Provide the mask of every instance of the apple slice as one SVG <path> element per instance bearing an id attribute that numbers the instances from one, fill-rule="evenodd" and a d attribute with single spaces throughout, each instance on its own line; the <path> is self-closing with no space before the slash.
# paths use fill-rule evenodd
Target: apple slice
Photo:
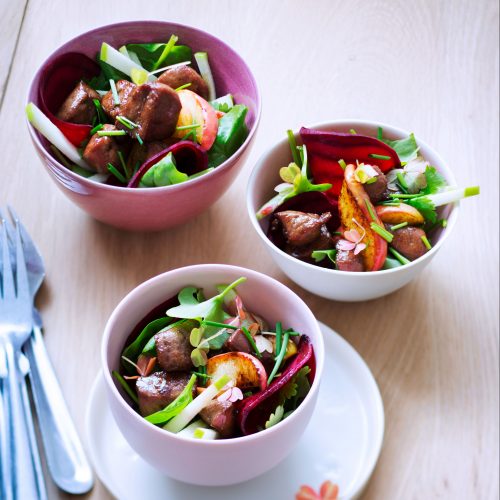
<path id="1" fill-rule="evenodd" d="M 204 99 L 195 93 L 187 89 L 184 89 L 177 92 L 181 102 L 182 107 L 178 118 L 177 129 L 173 137 L 183 138 L 194 130 L 196 131 L 196 140 L 202 148 L 208 151 L 212 146 L 216 138 L 218 129 L 218 120 L 216 112 L 212 106 Z M 192 125 L 199 125 L 194 129 L 188 127 Z"/>
<path id="2" fill-rule="evenodd" d="M 410 225 L 420 225 L 425 223 L 424 218 L 417 209 L 404 203 L 400 203 L 400 206 L 377 206 L 376 209 L 377 214 L 382 222 L 390 224 L 398 224 L 406 222 Z"/>
<path id="3" fill-rule="evenodd" d="M 211 380 L 218 380 L 221 376 L 226 375 L 233 381 L 235 386 L 241 389 L 249 389 L 258 387 L 263 391 L 267 384 L 267 375 L 264 367 L 260 361 L 255 357 L 249 354 L 241 352 L 228 352 L 209 358 L 206 367 L 207 373 L 211 378 Z"/>

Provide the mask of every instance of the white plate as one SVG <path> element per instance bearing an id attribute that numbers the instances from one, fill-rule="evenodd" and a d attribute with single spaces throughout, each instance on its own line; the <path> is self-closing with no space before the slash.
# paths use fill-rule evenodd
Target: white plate
<path id="1" fill-rule="evenodd" d="M 96 379 L 89 400 L 86 417 L 87 438 L 91 458 L 98 476 L 112 494 L 120 500 L 135 500 L 139 498 L 224 500 L 225 499 L 252 500 L 256 498 L 293 499 L 302 484 L 306 484 L 317 490 L 325 480 L 330 480 L 339 486 L 341 499 L 354 499 L 361 493 L 372 473 L 380 453 L 384 434 L 384 416 L 383 405 L 379 390 L 371 372 L 359 354 L 341 337 L 326 325 L 320 324 L 325 340 L 325 367 L 316 409 L 309 425 L 293 452 L 284 462 L 258 478 L 236 485 L 224 487 L 202 487 L 185 484 L 163 476 L 139 457 L 127 443 L 116 426 L 107 403 L 102 375 Z"/>

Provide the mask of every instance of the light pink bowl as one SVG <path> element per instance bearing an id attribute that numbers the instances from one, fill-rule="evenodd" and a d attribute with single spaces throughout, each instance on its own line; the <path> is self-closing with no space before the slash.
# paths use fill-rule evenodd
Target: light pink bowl
<path id="1" fill-rule="evenodd" d="M 149 280 L 130 292 L 117 306 L 106 325 L 101 349 L 102 363 L 107 394 L 113 416 L 126 440 L 141 457 L 165 475 L 188 483 L 213 486 L 234 484 L 258 476 L 276 465 L 290 453 L 304 431 L 310 419 L 316 403 L 324 361 L 324 348 L 322 335 L 315 318 L 305 303 L 287 287 L 272 278 L 248 269 L 226 265 L 208 264 L 186 267 L 167 272 Z M 128 336 L 136 324 L 152 309 L 167 299 L 176 295 L 184 286 L 193 285 L 204 288 L 208 294 L 215 293 L 214 285 L 231 282 L 244 275 L 248 280 L 237 288 L 247 308 L 259 314 L 271 324 L 282 321 L 285 327 L 292 327 L 298 331 L 309 336 L 314 346 L 316 362 L 316 375 L 308 395 L 296 411 L 286 419 L 271 428 L 249 436 L 217 441 L 203 441 L 177 436 L 149 423 L 133 410 L 122 396 L 122 391 L 113 380 L 111 372 L 118 369 L 121 352 Z"/>
<path id="2" fill-rule="evenodd" d="M 140 231 L 156 231 L 182 224 L 209 208 L 230 186 L 243 164 L 260 118 L 261 102 L 258 88 L 250 69 L 239 55 L 221 40 L 203 31 L 187 26 L 168 22 L 148 21 L 135 21 L 104 26 L 85 33 L 64 44 L 45 61 L 35 75 L 29 90 L 28 100 L 38 105 L 38 89 L 41 76 L 56 56 L 69 52 L 79 52 L 93 58 L 99 50 L 102 42 L 106 42 L 115 47 L 131 42 L 144 43 L 168 40 L 171 34 L 179 35 L 179 42 L 190 46 L 194 51 L 208 51 L 217 91 L 219 96 L 230 93 L 234 96 L 236 102 L 247 106 L 249 110 L 246 120 L 249 130 L 249 135 L 245 142 L 233 156 L 210 173 L 178 185 L 159 188 L 131 189 L 101 184 L 86 179 L 65 168 L 51 153 L 48 142 L 28 123 L 31 139 L 48 173 L 62 191 L 77 205 L 97 220 L 124 229 Z"/>

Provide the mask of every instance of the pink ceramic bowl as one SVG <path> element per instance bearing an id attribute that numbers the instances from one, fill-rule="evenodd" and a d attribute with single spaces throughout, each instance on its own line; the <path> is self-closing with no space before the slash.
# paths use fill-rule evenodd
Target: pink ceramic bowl
<path id="1" fill-rule="evenodd" d="M 149 280 L 130 292 L 117 306 L 106 325 L 101 349 L 102 365 L 107 394 L 112 413 L 125 439 L 140 456 L 165 475 L 189 483 L 204 485 L 228 485 L 251 479 L 275 466 L 289 454 L 302 435 L 310 419 L 316 403 L 324 361 L 324 348 L 322 336 L 316 320 L 309 308 L 298 296 L 285 286 L 272 278 L 248 269 L 225 265 L 208 264 L 186 267 L 167 272 Z M 271 428 L 249 436 L 217 441 L 204 441 L 181 437 L 150 424 L 129 406 L 111 375 L 112 370 L 118 369 L 122 349 L 133 328 L 149 311 L 177 293 L 185 286 L 192 285 L 206 289 L 208 293 L 215 292 L 214 284 L 228 283 L 244 275 L 248 280 L 237 287 L 248 309 L 256 312 L 272 324 L 279 321 L 310 337 L 315 350 L 316 374 L 311 390 L 297 410 L 287 418 Z"/>
<path id="2" fill-rule="evenodd" d="M 79 207 L 98 220 L 123 229 L 143 231 L 156 231 L 182 224 L 208 208 L 228 189 L 242 166 L 259 121 L 261 106 L 259 90 L 250 69 L 238 54 L 221 40 L 205 32 L 185 25 L 155 21 L 135 21 L 104 26 L 85 33 L 64 44 L 47 59 L 36 73 L 29 89 L 28 102 L 39 104 L 38 89 L 41 77 L 56 56 L 70 52 L 79 52 L 94 58 L 104 41 L 115 47 L 131 42 L 144 43 L 168 40 L 171 34 L 179 35 L 179 42 L 188 45 L 195 51 L 204 51 L 208 53 L 218 95 L 231 93 L 237 103 L 245 104 L 249 109 L 246 120 L 249 130 L 248 138 L 233 156 L 210 173 L 178 185 L 158 188 L 131 189 L 101 184 L 86 179 L 65 168 L 53 155 L 46 140 L 28 123 L 31 139 L 48 173 L 62 191 Z"/>

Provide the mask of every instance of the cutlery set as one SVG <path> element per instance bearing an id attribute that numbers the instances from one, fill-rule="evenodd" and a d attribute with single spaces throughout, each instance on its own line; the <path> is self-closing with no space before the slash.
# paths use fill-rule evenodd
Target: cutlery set
<path id="1" fill-rule="evenodd" d="M 68 493 L 81 494 L 91 489 L 93 482 L 92 473 L 65 402 L 42 338 L 42 320 L 33 302 L 45 276 L 43 261 L 35 245 L 13 209 L 8 207 L 10 218 L 0 209 L 0 372 L 0 500 L 46 499 L 47 494 L 42 471 L 41 461 L 29 395 L 31 393 L 38 420 L 38 427 L 49 472 L 57 486 Z"/>

